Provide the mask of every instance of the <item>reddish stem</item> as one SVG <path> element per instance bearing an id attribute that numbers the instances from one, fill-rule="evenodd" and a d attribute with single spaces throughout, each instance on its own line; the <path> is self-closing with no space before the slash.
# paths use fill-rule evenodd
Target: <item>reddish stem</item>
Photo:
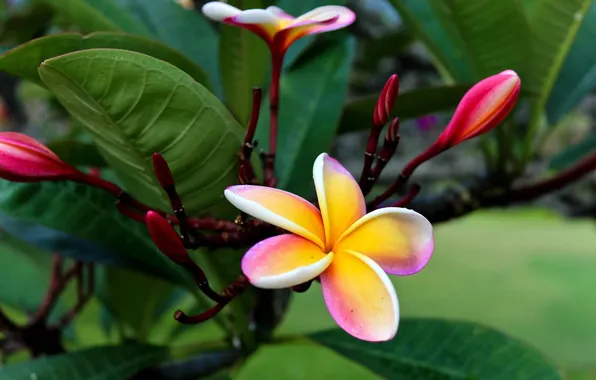
<path id="1" fill-rule="evenodd" d="M 418 166 L 434 157 L 443 151 L 437 145 L 433 144 L 425 151 L 409 162 L 398 177 L 383 193 L 367 204 L 367 208 L 372 209 L 378 207 L 381 203 L 389 198 L 404 186 Z"/>
<path id="2" fill-rule="evenodd" d="M 279 93 L 281 73 L 283 65 L 284 53 L 273 53 L 272 58 L 272 67 L 271 82 L 269 91 L 270 103 L 270 120 L 269 143 L 269 151 L 265 158 L 264 182 L 266 186 L 275 187 L 276 181 L 274 171 L 277 142 L 279 103 Z"/>
<path id="3" fill-rule="evenodd" d="M 256 178 L 251 161 L 251 156 L 255 146 L 254 139 L 260 113 L 262 92 L 260 88 L 254 88 L 253 90 L 251 114 L 240 155 L 239 179 L 239 183 L 243 184 L 248 183 L 256 184 Z"/>
<path id="4" fill-rule="evenodd" d="M 539 196 L 561 188 L 569 183 L 578 179 L 596 169 L 596 153 L 593 153 L 580 161 L 571 167 L 559 173 L 553 177 L 519 189 L 512 189 L 508 194 L 508 199 L 512 201 L 524 201 L 533 199 Z"/>
<path id="5" fill-rule="evenodd" d="M 376 164 L 363 183 L 361 179 L 360 185 L 364 196 L 368 195 L 374 184 L 380 176 L 383 170 L 396 151 L 400 140 L 399 133 L 399 118 L 395 117 L 392 121 L 387 131 L 382 149 L 377 158 Z"/>
<path id="6" fill-rule="evenodd" d="M 413 184 L 407 194 L 401 199 L 390 205 L 389 207 L 404 207 L 406 206 L 413 201 L 413 200 L 419 193 L 421 189 L 420 185 L 416 184 Z"/>
<path id="7" fill-rule="evenodd" d="M 375 156 L 382 127 L 382 125 L 377 125 L 373 124 L 370 130 L 366 149 L 364 157 L 364 162 L 363 167 L 360 178 L 359 183 L 361 187 L 365 187 L 370 182 L 372 182 L 371 175 L 371 170 L 372 166 Z"/>

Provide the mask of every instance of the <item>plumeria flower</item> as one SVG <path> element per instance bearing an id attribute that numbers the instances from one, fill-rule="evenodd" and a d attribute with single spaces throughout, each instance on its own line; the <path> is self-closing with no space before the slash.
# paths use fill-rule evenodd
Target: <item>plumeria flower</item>
<path id="1" fill-rule="evenodd" d="M 347 8 L 342 6 L 325 6 L 316 8 L 296 18 L 286 13 L 280 8 L 273 6 L 263 9 L 251 9 L 242 11 L 237 8 L 222 2 L 209 2 L 203 6 L 202 10 L 205 15 L 213 20 L 241 27 L 247 29 L 261 37 L 269 46 L 272 52 L 282 55 L 294 41 L 307 35 L 325 32 L 343 28 L 353 23 L 355 19 L 355 14 Z"/>
<path id="2" fill-rule="evenodd" d="M 253 286 L 270 289 L 292 287 L 320 277 L 325 302 L 332 317 L 349 334 L 366 341 L 383 341 L 391 339 L 396 333 L 399 319 L 399 308 L 396 294 L 387 274 L 409 275 L 420 271 L 430 259 L 434 246 L 432 226 L 428 220 L 418 213 L 408 209 L 391 207 L 379 209 L 366 214 L 365 200 L 357 183 L 348 171 L 336 160 L 323 153 L 315 160 L 313 174 L 320 210 L 304 199 L 286 191 L 267 187 L 246 185 L 232 186 L 225 190 L 225 197 L 241 211 L 290 232 L 260 242 L 248 250 L 242 259 L 242 270 Z"/>

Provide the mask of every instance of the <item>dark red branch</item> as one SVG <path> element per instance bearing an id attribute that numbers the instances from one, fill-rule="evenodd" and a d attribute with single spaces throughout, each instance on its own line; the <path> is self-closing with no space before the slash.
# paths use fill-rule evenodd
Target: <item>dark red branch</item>
<path id="1" fill-rule="evenodd" d="M 90 263 L 84 266 L 82 262 L 77 262 L 77 271 L 76 275 L 77 285 L 77 299 L 75 305 L 62 317 L 58 323 L 58 328 L 63 328 L 70 324 L 76 315 L 81 312 L 94 293 L 95 289 L 95 271 L 94 264 Z M 86 267 L 86 287 L 85 284 L 84 267 Z"/>
<path id="2" fill-rule="evenodd" d="M 168 196 L 175 216 L 179 222 L 180 230 L 185 247 L 190 248 L 196 247 L 204 239 L 203 235 L 191 226 L 187 217 L 182 201 L 177 192 L 175 186 L 175 182 L 171 171 L 165 159 L 158 153 L 153 153 L 153 166 L 159 182 L 161 186 Z"/>
<path id="3" fill-rule="evenodd" d="M 360 182 L 362 191 L 364 196 L 368 195 L 374 185 L 380 176 L 384 168 L 396 152 L 399 142 L 400 137 L 399 134 L 399 118 L 395 117 L 392 121 L 388 129 L 384 140 L 384 144 L 379 154 L 374 168 L 365 179 L 364 182 Z"/>
<path id="4" fill-rule="evenodd" d="M 253 89 L 251 114 L 244 140 L 240 153 L 239 161 L 239 171 L 238 180 L 240 184 L 256 184 L 257 182 L 251 160 L 252 153 L 256 145 L 254 138 L 258 122 L 260 111 L 262 92 L 260 88 Z"/>
<path id="5" fill-rule="evenodd" d="M 266 154 L 262 154 L 264 170 L 264 182 L 265 186 L 274 187 L 276 186 L 275 170 L 275 158 L 277 146 L 278 123 L 279 105 L 279 97 L 280 81 L 284 55 L 282 54 L 273 54 L 272 59 L 272 70 L 270 87 L 269 91 L 270 105 L 270 120 L 269 143 L 269 152 Z"/>
<path id="6" fill-rule="evenodd" d="M 249 285 L 248 279 L 245 276 L 241 275 L 231 284 L 220 293 L 220 300 L 216 305 L 204 312 L 194 316 L 190 316 L 186 314 L 181 310 L 177 310 L 174 315 L 174 318 L 179 322 L 185 324 L 197 324 L 208 320 L 218 314 L 227 304 L 246 290 Z"/>
<path id="7" fill-rule="evenodd" d="M 413 184 L 407 194 L 401 199 L 390 205 L 390 207 L 404 207 L 410 204 L 419 193 L 421 189 L 420 185 L 416 184 Z"/>
<path id="8" fill-rule="evenodd" d="M 583 159 L 571 167 L 559 173 L 553 177 L 527 186 L 511 190 L 508 195 L 509 199 L 514 202 L 519 202 L 534 199 L 542 195 L 562 188 L 568 184 L 579 179 L 594 170 L 596 170 L 596 152 Z"/>

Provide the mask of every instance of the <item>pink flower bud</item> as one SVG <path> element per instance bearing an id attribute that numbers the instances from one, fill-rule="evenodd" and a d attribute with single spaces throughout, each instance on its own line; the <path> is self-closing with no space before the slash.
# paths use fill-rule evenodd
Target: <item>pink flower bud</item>
<path id="1" fill-rule="evenodd" d="M 501 123 L 510 112 L 516 103 L 519 93 L 521 82 L 517 73 L 511 70 L 507 70 L 483 80 L 472 87 L 464 96 L 460 102 L 450 122 L 438 139 L 437 142 L 441 149 L 445 149 L 482 134 L 486 133 Z"/>
<path id="2" fill-rule="evenodd" d="M 399 89 L 399 79 L 397 75 L 393 74 L 388 80 L 385 85 L 379 97 L 375 110 L 373 118 L 374 125 L 379 126 L 385 125 L 391 116 L 398 93 Z"/>
<path id="3" fill-rule="evenodd" d="M 57 155 L 45 146 L 36 140 L 26 135 L 15 132 L 0 132 L 0 177 L 11 181 L 20 182 L 36 182 L 46 180 L 72 179 L 82 174 L 78 170 L 62 161 Z"/>
<path id="4" fill-rule="evenodd" d="M 148 211 L 145 218 L 149 233 L 152 239 L 161 252 L 173 261 L 179 263 L 183 263 L 188 261 L 188 255 L 186 250 L 184 247 L 178 234 L 165 218 L 158 213 L 153 211 Z"/>

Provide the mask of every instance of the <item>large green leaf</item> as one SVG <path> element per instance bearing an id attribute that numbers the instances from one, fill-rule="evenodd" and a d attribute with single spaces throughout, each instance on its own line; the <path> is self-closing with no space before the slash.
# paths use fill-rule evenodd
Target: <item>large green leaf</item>
<path id="1" fill-rule="evenodd" d="M 166 195 L 159 186 L 152 168 L 152 154 L 159 151 L 169 163 L 177 182 L 177 188 L 190 214 L 223 214 L 232 209 L 223 197 L 223 190 L 236 179 L 237 153 L 241 143 L 243 130 L 221 103 L 206 89 L 181 70 L 167 63 L 143 54 L 113 49 L 89 49 L 46 60 L 39 69 L 41 79 L 72 115 L 88 128 L 101 154 L 118 175 L 125 187 L 140 201 L 162 209 L 169 209 Z"/>
<path id="2" fill-rule="evenodd" d="M 333 44 L 328 49 L 284 76 L 281 81 L 278 141 L 276 163 L 276 169 L 280 187 L 304 195 L 309 195 L 312 191 L 311 167 L 317 155 L 329 149 L 337 128 L 343 102 L 345 98 L 354 50 L 354 40 L 350 38 Z M 261 119 L 257 130 L 259 142 L 266 146 L 268 139 L 268 130 L 269 118 L 266 113 Z M 268 101 L 265 101 L 264 110 L 268 109 Z"/>
<path id="3" fill-rule="evenodd" d="M 539 354 L 515 340 L 494 330 L 471 323 L 428 319 L 407 319 L 401 321 L 397 337 L 390 342 L 382 343 L 370 343 L 356 340 L 339 329 L 330 330 L 310 335 L 313 340 L 370 369 L 384 378 L 401 379 L 433 380 L 444 379 L 536 379 L 545 380 L 561 378 L 555 367 Z"/>
<path id="4" fill-rule="evenodd" d="M 402 18 L 407 27 L 411 29 L 414 34 L 418 36 L 423 44 L 425 45 L 438 68 L 443 74 L 459 82 L 471 82 L 475 80 L 472 64 L 466 55 L 464 48 L 464 43 L 460 36 L 458 39 L 453 32 L 456 29 L 453 23 L 446 29 L 444 25 L 449 21 L 445 19 L 441 20 L 437 17 L 436 11 L 433 7 L 433 0 L 390 0 Z M 448 33 L 447 29 L 451 29 L 452 33 Z"/>
<path id="5" fill-rule="evenodd" d="M 183 53 L 199 65 L 207 72 L 215 93 L 219 95 L 221 88 L 218 60 L 218 36 L 205 17 L 199 12 L 185 9 L 172 0 L 113 0 L 127 10 L 151 32 L 154 37 Z M 94 3 L 107 0 L 87 0 Z"/>
<path id="6" fill-rule="evenodd" d="M 523 81 L 523 86 L 528 89 L 541 94 L 544 101 L 548 96 L 565 58 L 572 44 L 577 31 L 590 4 L 591 0 L 534 0 L 529 8 L 528 16 L 532 33 L 531 40 L 531 57 L 527 74 Z"/>
<path id="7" fill-rule="evenodd" d="M 43 2 L 36 1 L 22 6 L 12 6 L 5 10 L 0 10 L 0 41 L 3 45 L 12 44 L 20 44 L 32 39 L 48 27 L 54 15 L 53 9 Z"/>
<path id="8" fill-rule="evenodd" d="M 443 24 L 447 32 L 451 34 L 451 40 L 463 42 L 463 51 L 470 63 L 477 80 L 497 73 L 507 69 L 512 69 L 521 74 L 526 66 L 529 47 L 529 26 L 518 0 L 478 0 L 474 1 L 462 0 L 433 0 L 432 4 L 436 15 Z"/>
<path id="9" fill-rule="evenodd" d="M 98 274 L 98 284 L 96 292 L 98 298 L 107 308 L 114 319 L 123 326 L 123 331 L 131 330 L 135 338 L 142 341 L 147 339 L 153 325 L 160 316 L 158 312 L 163 311 L 161 307 L 167 298 L 171 295 L 175 288 L 172 284 L 165 283 L 157 278 L 123 268 L 113 267 L 102 267 Z"/>
<path id="10" fill-rule="evenodd" d="M 51 252 L 55 252 L 85 261 L 94 261 L 125 266 L 141 271 L 157 275 L 170 281 L 194 288 L 194 283 L 186 272 L 159 253 L 150 239 L 145 226 L 124 217 L 116 211 L 114 198 L 102 190 L 80 184 L 68 182 L 17 183 L 1 180 L 0 185 L 0 223 L 5 230 L 32 244 Z"/>
<path id="11" fill-rule="evenodd" d="M 470 87 L 469 85 L 457 85 L 449 86 L 447 85 L 413 90 L 399 95 L 397 99 L 393 113 L 393 116 L 398 116 L 402 119 L 414 118 L 423 116 L 437 112 L 448 110 L 456 107 L 458 103 Z M 350 132 L 370 128 L 372 121 L 373 113 L 378 99 L 378 95 L 370 95 L 353 100 L 347 103 L 343 111 L 339 129 L 340 133 Z"/>
<path id="12" fill-rule="evenodd" d="M 118 2 L 118 0 L 82 0 L 93 7 L 93 8 L 112 21 L 120 30 L 144 36 L 151 36 L 152 34 L 148 27 L 140 20 L 139 20 Z M 77 19 L 71 19 L 70 21 L 84 30 L 86 30 L 84 26 L 79 23 Z"/>
<path id="13" fill-rule="evenodd" d="M 62 139 L 58 140 L 54 140 L 46 145 L 64 161 L 74 166 L 81 166 L 102 167 L 106 166 L 105 160 L 102 157 L 93 143 L 85 143 L 77 141 L 73 139 Z"/>
<path id="14" fill-rule="evenodd" d="M 124 380 L 128 379 L 139 371 L 147 367 L 156 365 L 168 358 L 168 348 L 135 343 L 116 346 L 107 346 L 92 348 L 76 352 L 49 357 L 44 357 L 0 368 L 0 380 L 29 380 L 36 379 L 43 380 L 47 379 L 74 380 Z"/>
<path id="15" fill-rule="evenodd" d="M 231 111 L 244 126 L 249 118 L 252 102 L 252 87 L 262 87 L 270 64 L 270 55 L 266 44 L 255 34 L 245 29 L 227 25 L 222 25 L 220 30 L 219 49 L 220 71 L 226 103 Z M 241 6 L 248 9 L 262 8 L 261 0 L 237 0 L 229 3 L 237 7 Z"/>
<path id="16" fill-rule="evenodd" d="M 572 109 L 580 103 L 582 99 L 592 91 L 596 86 L 596 50 L 594 47 L 594 41 L 596 41 L 596 2 L 592 2 L 588 10 L 573 42 L 552 90 L 546 106 L 547 115 L 551 123 L 555 124 Z"/>
<path id="17" fill-rule="evenodd" d="M 4 286 L 0 286 L 0 304 L 30 313 L 34 312 L 39 305 L 47 289 L 49 282 L 50 255 L 44 252 L 40 251 L 9 235 L 5 231 L 0 231 L 0 277 Z"/>
<path id="18" fill-rule="evenodd" d="M 82 32 L 87 33 L 98 31 L 122 31 L 122 29 L 112 20 L 104 15 L 98 10 L 83 0 L 42 0 L 44 1 L 55 9 L 65 19 L 78 26 Z"/>
<path id="19" fill-rule="evenodd" d="M 44 60 L 75 51 L 96 48 L 113 48 L 133 51 L 149 55 L 161 60 L 168 62 L 189 74 L 194 80 L 207 86 L 207 76 L 200 67 L 179 52 L 157 41 L 150 39 L 129 34 L 109 32 L 97 32 L 85 36 L 73 33 L 52 35 L 36 39 L 13 49 L 0 56 L 0 70 L 19 76 L 36 83 L 43 85 L 38 75 L 38 67 Z"/>

